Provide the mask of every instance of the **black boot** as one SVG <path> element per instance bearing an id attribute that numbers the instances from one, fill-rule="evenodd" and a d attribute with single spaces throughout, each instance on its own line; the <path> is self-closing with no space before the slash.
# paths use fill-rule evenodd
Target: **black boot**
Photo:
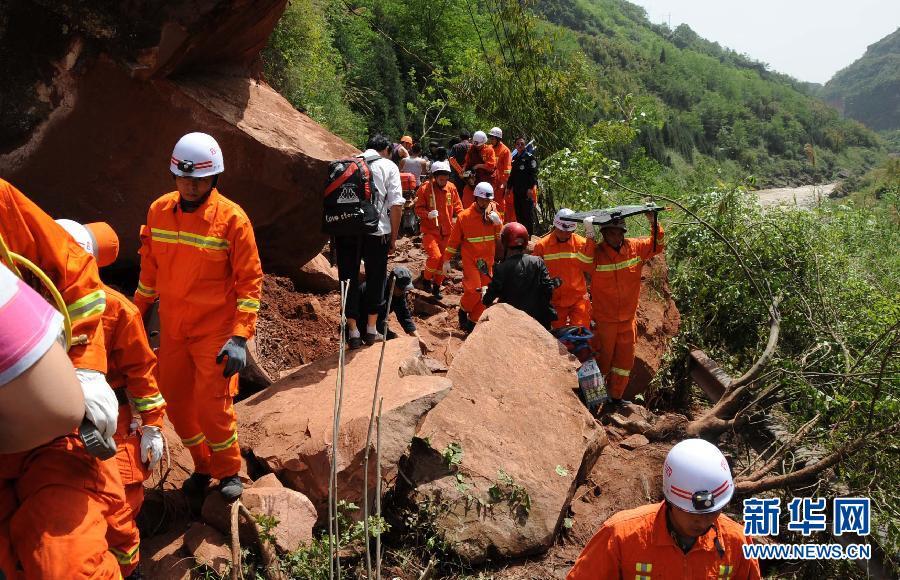
<path id="1" fill-rule="evenodd" d="M 432 294 L 435 300 L 440 301 L 444 298 L 441 292 L 441 285 L 436 282 L 432 282 Z"/>
<path id="2" fill-rule="evenodd" d="M 182 484 L 182 489 L 185 494 L 192 495 L 202 495 L 206 490 L 211 480 L 211 475 L 194 471 Z"/>

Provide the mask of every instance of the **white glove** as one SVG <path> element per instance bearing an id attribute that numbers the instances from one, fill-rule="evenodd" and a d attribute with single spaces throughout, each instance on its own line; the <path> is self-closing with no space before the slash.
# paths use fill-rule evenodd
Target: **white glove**
<path id="1" fill-rule="evenodd" d="M 142 463 L 148 463 L 148 468 L 152 469 L 158 464 L 164 451 L 164 442 L 163 437 L 159 428 L 154 426 L 143 426 L 140 447 Z"/>
<path id="2" fill-rule="evenodd" d="M 438 217 L 439 213 L 437 209 L 433 209 L 428 213 L 428 217 L 429 219 L 433 219 Z"/>
<path id="3" fill-rule="evenodd" d="M 595 231 L 593 223 L 594 221 L 594 216 L 589 216 L 583 219 L 583 223 L 585 230 L 585 234 L 587 238 L 594 239 L 595 237 Z"/>
<path id="4" fill-rule="evenodd" d="M 85 417 L 96 426 L 101 435 L 105 439 L 110 440 L 116 432 L 119 406 L 116 396 L 102 373 L 93 370 L 83 369 L 76 369 L 76 375 L 82 387 L 85 403 Z"/>
<path id="5" fill-rule="evenodd" d="M 442 269 L 442 273 L 444 276 L 448 276 L 452 273 L 451 272 L 452 269 L 449 261 L 448 261 L 443 264 Z"/>
<path id="6" fill-rule="evenodd" d="M 496 225 L 501 225 L 502 223 L 501 219 L 498 213 L 493 211 L 489 214 L 488 218 L 489 216 L 490 221 Z"/>

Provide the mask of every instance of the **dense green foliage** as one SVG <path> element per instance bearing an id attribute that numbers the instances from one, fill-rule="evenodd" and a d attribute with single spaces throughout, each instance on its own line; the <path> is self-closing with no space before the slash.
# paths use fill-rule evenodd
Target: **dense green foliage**
<path id="1" fill-rule="evenodd" d="M 397 139 L 403 134 L 444 143 L 462 127 L 485 129 L 497 124 L 511 134 L 535 135 L 542 157 L 572 142 L 594 123 L 623 117 L 622 104 L 630 94 L 656 122 L 635 135 L 635 142 L 624 149 L 624 161 L 641 147 L 662 165 L 686 168 L 703 158 L 714 159 L 731 176 L 755 174 L 761 183 L 776 184 L 829 180 L 841 171 L 852 172 L 876 162 L 877 137 L 857 123 L 841 119 L 834 110 L 806 94 L 806 86 L 755 61 L 703 39 L 683 24 L 674 30 L 648 22 L 642 9 L 623 0 L 556 0 L 521 4 L 512 0 L 464 0 L 436 4 L 423 0 L 395 1 L 297 0 L 290 5 L 264 54 L 268 80 L 294 104 L 337 133 L 360 146 L 368 132 L 381 131 Z"/>
<path id="2" fill-rule="evenodd" d="M 868 47 L 866 53 L 859 59 L 836 74 L 821 90 L 820 95 L 843 111 L 846 116 L 857 120 L 876 130 L 893 130 L 900 129 L 900 27 L 896 31 Z"/>

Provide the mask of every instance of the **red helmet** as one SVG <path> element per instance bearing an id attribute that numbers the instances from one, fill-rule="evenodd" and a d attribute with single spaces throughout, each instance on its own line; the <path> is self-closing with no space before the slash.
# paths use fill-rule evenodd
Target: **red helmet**
<path id="1" fill-rule="evenodd" d="M 521 248 L 526 246 L 529 240 L 529 235 L 525 226 L 517 222 L 510 222 L 505 225 L 501 232 L 501 241 L 505 248 Z"/>

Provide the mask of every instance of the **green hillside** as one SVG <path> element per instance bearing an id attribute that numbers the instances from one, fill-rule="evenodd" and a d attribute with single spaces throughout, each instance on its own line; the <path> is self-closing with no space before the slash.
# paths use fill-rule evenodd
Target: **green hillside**
<path id="1" fill-rule="evenodd" d="M 855 119 L 876 130 L 900 130 L 900 27 L 896 31 L 868 47 L 866 53 L 859 59 L 836 74 L 822 89 L 821 96 L 844 113 L 848 117 Z"/>
<path id="2" fill-rule="evenodd" d="M 510 132 L 534 135 L 544 156 L 574 141 L 597 122 L 618 121 L 631 114 L 640 115 L 640 128 L 633 142 L 615 153 L 622 162 L 643 151 L 661 164 L 685 171 L 704 158 L 716 161 L 725 173 L 735 176 L 755 175 L 759 184 L 788 184 L 824 181 L 866 167 L 876 160 L 877 136 L 854 121 L 843 120 L 836 111 L 805 93 L 808 87 L 753 60 L 704 39 L 683 25 L 673 30 L 648 22 L 643 9 L 622 0 L 552 0 L 521 3 L 508 0 L 451 0 L 438 4 L 423 0 L 297 0 L 292 2 L 264 54 L 268 80 L 300 109 L 351 141 L 360 144 L 368 133 L 379 129 L 397 138 L 406 132 L 420 139 L 445 141 L 461 127 L 486 128 L 496 124 Z"/>

